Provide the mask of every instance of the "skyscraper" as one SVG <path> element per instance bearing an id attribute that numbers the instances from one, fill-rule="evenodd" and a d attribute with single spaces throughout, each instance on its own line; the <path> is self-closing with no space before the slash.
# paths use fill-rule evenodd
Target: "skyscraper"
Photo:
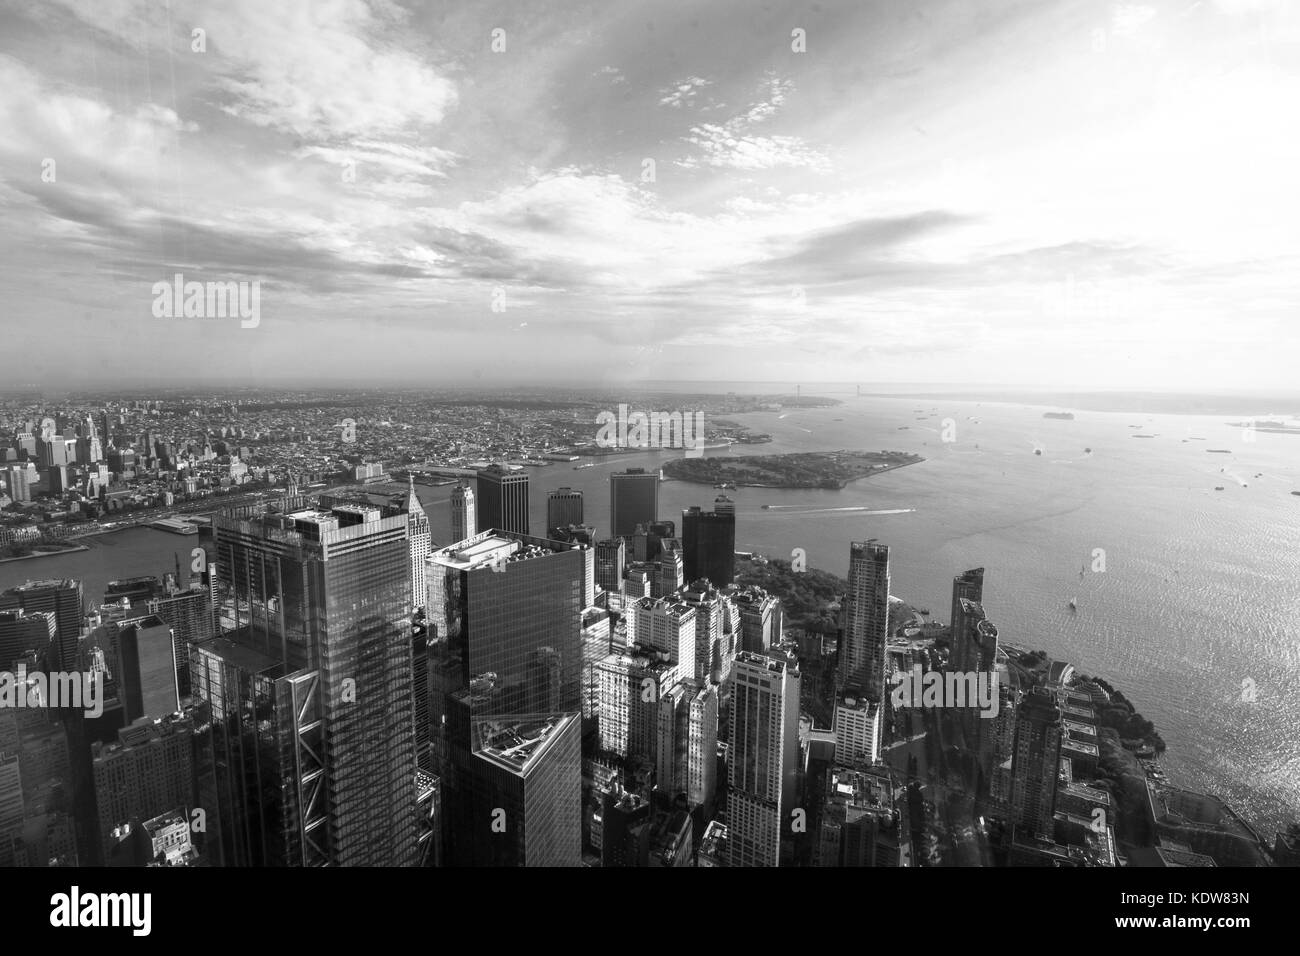
<path id="1" fill-rule="evenodd" d="M 581 639 L 585 558 L 583 546 L 562 544 L 545 539 L 486 530 L 470 538 L 434 552 L 428 559 L 429 600 L 426 612 L 431 641 L 459 660 L 464 688 L 476 677 L 491 675 L 492 711 L 495 716 L 581 710 Z"/>
<path id="2" fill-rule="evenodd" d="M 478 527 L 486 531 L 493 529 L 523 535 L 529 535 L 529 479 L 526 473 L 511 471 L 497 464 L 493 464 L 477 472 L 477 486 Z"/>
<path id="3" fill-rule="evenodd" d="M 621 591 L 626 559 L 626 543 L 621 537 L 598 541 L 595 547 L 596 582 L 603 591 L 616 593 Z"/>
<path id="4" fill-rule="evenodd" d="M 151 614 L 119 623 L 117 637 L 118 659 L 115 666 L 119 696 L 123 706 L 125 721 L 129 724 L 143 718 L 160 719 L 180 710 L 180 698 L 177 682 L 178 671 L 172 629 L 160 618 Z"/>
<path id="5" fill-rule="evenodd" d="M 979 603 L 983 601 L 984 568 L 976 568 L 964 572 L 953 578 L 950 618 L 950 667 L 955 670 L 973 670 L 968 661 L 968 638 L 970 633 L 969 622 L 963 618 L 962 600 Z"/>
<path id="6" fill-rule="evenodd" d="M 837 688 L 856 686 L 869 702 L 883 703 L 885 699 L 885 676 L 890 582 L 888 546 L 869 541 L 851 543 L 845 627 L 837 674 Z"/>
<path id="7" fill-rule="evenodd" d="M 703 512 L 697 505 L 682 511 L 682 539 L 685 579 L 690 582 L 704 577 L 717 587 L 722 588 L 734 583 L 735 573 L 735 511 Z"/>
<path id="8" fill-rule="evenodd" d="M 794 801 L 797 764 L 800 678 L 797 669 L 788 661 L 742 651 L 735 660 L 729 724 L 729 745 L 727 810 L 730 858 L 733 866 L 779 866 L 781 835 Z"/>
<path id="9" fill-rule="evenodd" d="M 549 493 L 547 499 L 547 535 L 554 537 L 557 530 L 567 528 L 571 525 L 581 526 L 584 522 L 584 512 L 583 493 L 567 487 L 562 487 Z"/>
<path id="10" fill-rule="evenodd" d="M 57 628 L 54 614 L 47 612 L 25 612 L 20 609 L 0 610 L 0 671 L 11 669 L 14 661 L 28 650 L 38 651 L 47 660 L 56 647 Z"/>
<path id="11" fill-rule="evenodd" d="M 411 613 L 408 517 L 398 509 L 339 503 L 325 511 L 303 497 L 235 509 L 214 518 L 215 543 L 223 579 L 233 593 L 239 617 L 234 633 L 236 641 L 284 664 L 293 677 L 280 700 L 291 734 L 280 746 L 291 748 L 296 777 L 282 817 L 301 845 L 300 865 L 413 865 L 419 857 L 420 826 L 417 817 L 416 745 L 409 618 Z"/>
<path id="12" fill-rule="evenodd" d="M 659 476 L 657 472 L 648 472 L 643 468 L 630 468 L 626 471 L 612 473 L 610 477 L 610 496 L 611 535 L 617 537 L 631 537 L 636 531 L 638 525 L 643 525 L 648 529 L 657 519 L 659 491 Z"/>
<path id="13" fill-rule="evenodd" d="M 49 612 L 55 615 L 57 636 L 56 651 L 49 664 L 52 670 L 75 671 L 78 666 L 78 648 L 82 625 L 83 603 L 82 583 L 77 579 L 53 580 L 29 581 L 25 584 L 0 593 L 0 609 L 19 609 L 29 612 Z"/>
<path id="14" fill-rule="evenodd" d="M 413 611 L 423 608 L 426 601 L 426 590 L 425 570 L 427 558 L 432 549 L 432 543 L 429 520 L 418 498 L 415 487 L 413 474 L 408 475 L 409 489 L 405 508 L 408 522 L 407 531 L 408 537 L 411 599 Z"/>
<path id="15" fill-rule="evenodd" d="M 575 867 L 581 864 L 581 719 L 578 713 L 480 717 L 473 722 L 469 759 L 465 765 L 450 827 L 457 837 L 453 865 L 553 867 Z"/>
<path id="16" fill-rule="evenodd" d="M 694 608 L 674 598 L 656 598 L 646 597 L 635 601 L 625 607 L 624 616 L 627 623 L 627 644 L 664 652 L 671 663 L 680 667 L 680 676 L 693 677 L 695 667 L 697 630 L 696 631 L 697 614 Z"/>
<path id="17" fill-rule="evenodd" d="M 200 581 L 192 583 L 186 590 L 169 589 L 164 595 L 148 599 L 146 606 L 147 612 L 165 621 L 173 633 L 177 673 L 177 687 L 182 699 L 191 694 L 191 680 L 189 666 L 190 644 L 215 636 L 217 632 L 217 610 L 215 596 L 217 569 L 216 562 L 209 561 Z"/>
<path id="18" fill-rule="evenodd" d="M 1016 711 L 1014 759 L 1012 769 L 1012 805 L 1017 825 L 1039 836 L 1052 835 L 1055 794 L 1062 731 L 1061 714 L 1049 691 L 1040 688 L 1027 695 Z"/>
<path id="19" fill-rule="evenodd" d="M 466 481 L 461 481 L 452 492 L 450 500 L 452 542 L 458 542 L 477 534 L 475 494 Z"/>

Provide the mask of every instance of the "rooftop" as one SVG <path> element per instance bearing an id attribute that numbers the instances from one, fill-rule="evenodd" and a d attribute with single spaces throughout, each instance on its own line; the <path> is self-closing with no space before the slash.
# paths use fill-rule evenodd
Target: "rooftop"
<path id="1" fill-rule="evenodd" d="M 472 749 L 474 754 L 520 776 L 525 776 L 563 731 L 580 716 L 572 713 L 553 713 L 555 714 L 500 717 L 485 717 L 475 721 L 472 728 Z"/>

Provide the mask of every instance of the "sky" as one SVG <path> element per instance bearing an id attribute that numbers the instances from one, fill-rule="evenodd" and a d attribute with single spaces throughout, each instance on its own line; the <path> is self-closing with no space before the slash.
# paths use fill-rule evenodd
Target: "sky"
<path id="1" fill-rule="evenodd" d="M 397 2 L 393 0 L 0 0 L 0 316 L 0 384 L 284 383 L 441 385 L 481 382 L 615 385 L 640 380 L 911 382 L 1197 389 L 1296 387 L 1300 313 L 1300 3 L 1239 0 L 1158 3 L 809 1 Z M 185 282 L 240 284 L 257 319 L 191 314 L 161 298 L 178 273 Z"/>

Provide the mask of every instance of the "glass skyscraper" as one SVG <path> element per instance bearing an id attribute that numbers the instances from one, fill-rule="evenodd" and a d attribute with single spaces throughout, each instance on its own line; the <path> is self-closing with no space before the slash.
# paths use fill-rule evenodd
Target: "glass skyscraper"
<path id="1" fill-rule="evenodd" d="M 238 617 L 232 639 L 283 663 L 289 671 L 288 697 L 277 699 L 291 725 L 295 791 L 301 792 L 301 807 L 288 822 L 301 835 L 301 865 L 413 865 L 418 860 L 417 771 L 413 678 L 408 515 L 397 509 L 337 503 L 327 511 L 295 496 L 274 504 L 236 509 L 214 519 L 215 542 L 224 581 L 231 592 Z"/>
<path id="2" fill-rule="evenodd" d="M 529 534 L 529 477 L 521 472 L 512 472 L 498 465 L 492 465 L 477 472 L 477 526 L 485 531 L 493 529 L 525 535 Z"/>

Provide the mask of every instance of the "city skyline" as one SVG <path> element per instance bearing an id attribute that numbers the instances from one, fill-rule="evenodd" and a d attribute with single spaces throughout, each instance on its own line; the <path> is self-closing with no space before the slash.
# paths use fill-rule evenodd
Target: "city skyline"
<path id="1" fill-rule="evenodd" d="M 921 362 L 933 381 L 1284 388 L 1294 378 L 1281 350 L 1300 252 L 1295 191 L 1286 188 L 1296 157 L 1296 8 L 1250 0 L 1111 5 L 1066 2 L 1014 5 L 835 3 L 750 10 L 744 4 L 548 4 L 545 13 L 498 5 L 173 3 L 167 20 L 146 3 L 86 6 L 66 0 L 32 11 L 0 10 L 0 109 L 13 133 L 0 148 L 8 320 L 35 382 L 60 372 L 96 381 L 102 367 L 135 360 L 161 381 L 178 365 L 189 382 L 270 381 L 303 361 L 339 382 L 387 381 L 563 381 L 565 359 L 598 360 L 597 379 L 707 379 L 720 346 L 754 379 L 912 381 Z M 260 320 L 156 318 L 154 287 L 184 281 L 260 283 Z M 91 346 L 56 360 L 39 346 L 50 333 Z"/>

